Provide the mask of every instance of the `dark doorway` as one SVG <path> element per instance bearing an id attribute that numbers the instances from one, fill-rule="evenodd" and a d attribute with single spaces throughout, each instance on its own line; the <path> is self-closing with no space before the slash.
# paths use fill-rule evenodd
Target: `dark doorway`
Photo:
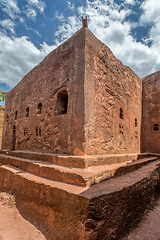
<path id="1" fill-rule="evenodd" d="M 42 112 L 42 103 L 39 103 L 37 107 L 37 114 L 41 114 Z"/>
<path id="2" fill-rule="evenodd" d="M 15 150 L 16 138 L 16 128 L 14 124 L 12 131 L 12 149 L 10 150 Z"/>
<path id="3" fill-rule="evenodd" d="M 57 100 L 56 104 L 55 115 L 60 115 L 65 114 L 67 113 L 68 99 L 68 94 L 66 90 L 62 90 L 64 91 L 60 91 L 57 96 Z"/>

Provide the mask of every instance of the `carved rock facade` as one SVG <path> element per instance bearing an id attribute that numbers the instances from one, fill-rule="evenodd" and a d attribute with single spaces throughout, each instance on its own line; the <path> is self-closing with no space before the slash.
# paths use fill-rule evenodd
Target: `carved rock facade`
<path id="1" fill-rule="evenodd" d="M 87 155 L 115 153 L 140 153 L 141 115 L 142 89 L 141 79 L 128 67 L 123 65 L 112 53 L 108 47 L 97 39 L 90 31 L 87 27 L 83 27 L 68 40 L 52 52 L 37 66 L 26 75 L 19 84 L 8 93 L 6 97 L 6 109 L 4 125 L 3 142 L 3 149 L 29 150 L 43 152 L 71 154 L 72 155 Z"/>

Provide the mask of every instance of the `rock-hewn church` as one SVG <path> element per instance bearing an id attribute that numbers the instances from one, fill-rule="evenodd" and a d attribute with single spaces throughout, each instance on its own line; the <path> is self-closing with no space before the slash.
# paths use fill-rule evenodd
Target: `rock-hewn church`
<path id="1" fill-rule="evenodd" d="M 77 32 L 68 40 L 52 52 L 37 66 L 26 75 L 18 85 L 7 94 L 6 99 L 6 111 L 4 124 L 3 143 L 2 149 L 30 150 L 35 151 L 76 155 L 112 154 L 116 153 L 140 153 L 142 117 L 142 80 L 128 67 L 123 65 L 113 54 L 109 48 L 94 36 L 88 28 L 84 19 L 82 28 Z M 158 134 L 153 129 L 152 134 Z"/>
<path id="2" fill-rule="evenodd" d="M 147 209 L 155 204 L 160 188 L 160 137 L 160 71 L 141 79 L 128 67 L 122 64 L 113 54 L 110 49 L 93 35 L 87 26 L 87 19 L 83 19 L 83 27 L 70 38 L 52 52 L 38 65 L 25 76 L 6 96 L 6 101 L 2 148 L 0 152 L 0 191 L 8 191 L 16 196 L 17 206 L 22 214 L 40 229 L 48 240 L 105 240 L 120 239 L 136 225 Z"/>

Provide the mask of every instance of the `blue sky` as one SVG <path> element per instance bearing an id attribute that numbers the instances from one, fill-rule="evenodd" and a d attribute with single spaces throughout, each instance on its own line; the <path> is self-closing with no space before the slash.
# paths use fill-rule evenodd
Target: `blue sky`
<path id="1" fill-rule="evenodd" d="M 82 27 L 81 16 L 88 16 L 88 25 L 93 34 L 108 46 L 119 60 L 136 72 L 139 77 L 143 77 L 160 69 L 160 0 L 106 0 L 16 0 L 0 0 L 0 88 L 6 91 L 12 88 L 21 80 L 23 76 L 42 60 L 47 54 L 58 46 L 78 30 Z"/>

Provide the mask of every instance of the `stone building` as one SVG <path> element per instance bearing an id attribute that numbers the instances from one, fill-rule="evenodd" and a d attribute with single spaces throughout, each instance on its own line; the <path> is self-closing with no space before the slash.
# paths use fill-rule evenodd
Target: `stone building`
<path id="1" fill-rule="evenodd" d="M 122 64 L 113 54 L 110 49 L 93 35 L 87 26 L 87 22 L 83 19 L 83 27 L 69 39 L 52 52 L 38 65 L 31 70 L 6 96 L 6 106 L 2 149 L 30 150 L 35 151 L 53 153 L 61 153 L 73 155 L 86 155 L 117 153 L 140 153 L 141 118 L 142 92 L 142 81 L 130 68 Z"/>
<path id="2" fill-rule="evenodd" d="M 142 121 L 142 136 L 141 140 L 142 144 L 142 152 L 160 153 L 160 147 L 159 149 L 160 141 L 160 134 L 159 136 L 160 130 L 160 104 L 159 106 L 160 100 L 160 71 L 156 72 L 147 76 L 142 79 L 143 86 L 142 93 L 143 102 Z"/>
<path id="3" fill-rule="evenodd" d="M 0 191 L 8 191 L 16 196 L 16 203 L 21 213 L 43 232 L 48 240 L 65 240 L 122 239 L 138 222 L 146 211 L 152 208 L 158 198 L 160 178 L 160 160 L 156 154 L 150 154 L 140 152 L 158 152 L 160 118 L 158 101 L 160 96 L 160 71 L 141 80 L 129 67 L 123 65 L 112 53 L 109 48 L 96 38 L 87 27 L 87 21 L 83 20 L 83 27 L 68 40 L 52 52 L 37 66 L 24 77 L 20 83 L 7 94 L 6 99 L 5 118 L 4 122 L 2 150 L 0 152 Z"/>

